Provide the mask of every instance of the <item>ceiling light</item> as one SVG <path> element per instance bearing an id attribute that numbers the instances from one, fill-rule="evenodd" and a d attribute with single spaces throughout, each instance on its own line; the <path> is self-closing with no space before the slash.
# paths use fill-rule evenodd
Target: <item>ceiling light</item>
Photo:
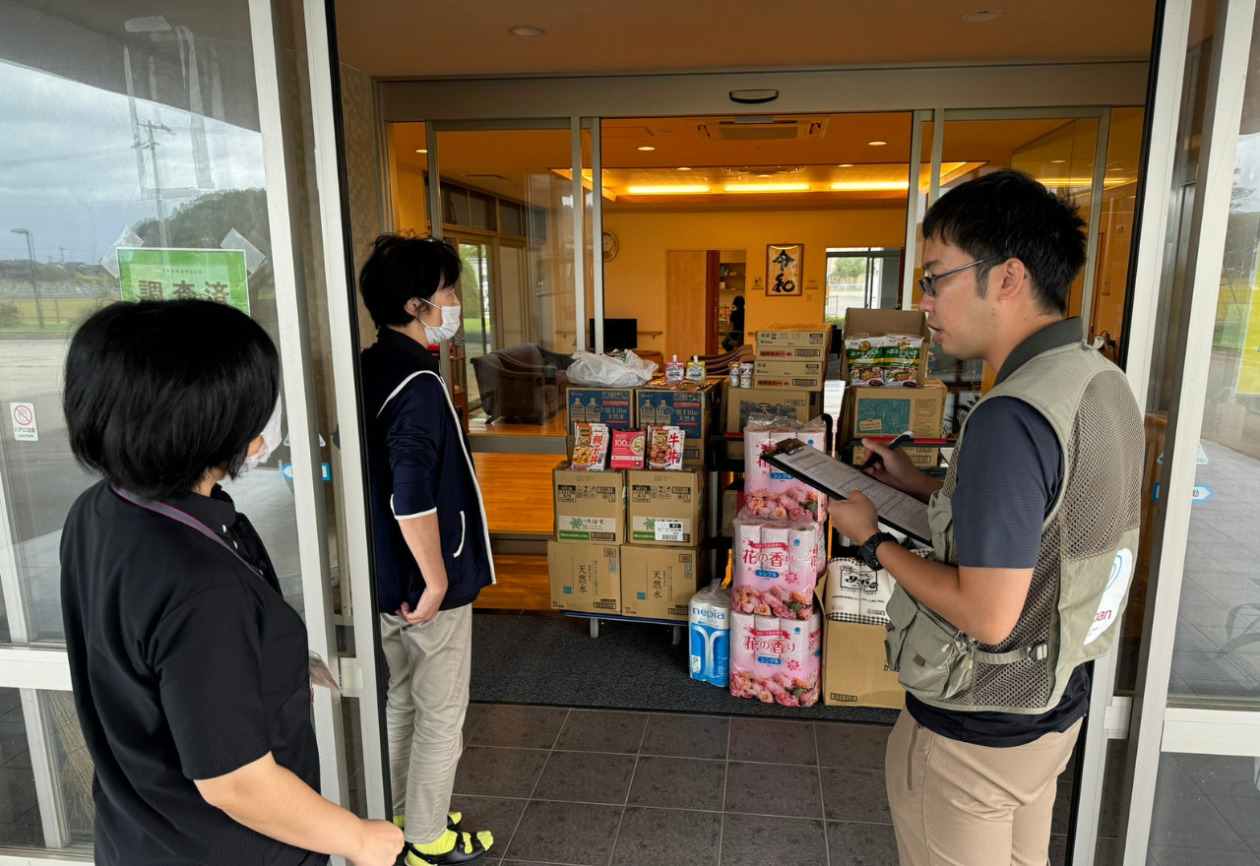
<path id="1" fill-rule="evenodd" d="M 655 150 L 655 146 L 640 146 L 636 149 L 643 152 L 650 152 Z"/>
<path id="2" fill-rule="evenodd" d="M 526 26 L 514 26 L 509 28 L 509 33 L 519 36 L 526 37 L 539 37 L 545 35 L 545 30 L 536 27 Z"/>
<path id="3" fill-rule="evenodd" d="M 770 184 L 727 184 L 722 189 L 728 193 L 752 193 L 775 192 L 806 192 L 810 190 L 810 183 L 772 183 Z"/>
<path id="4" fill-rule="evenodd" d="M 992 10 L 982 9 L 972 11 L 967 13 L 962 16 L 962 20 L 971 23 L 980 23 L 992 21 L 1000 18 L 1004 13 L 1000 10 Z"/>
<path id="5" fill-rule="evenodd" d="M 1052 178 L 1038 180 L 1044 186 L 1054 188 L 1090 188 L 1093 184 L 1093 178 Z M 1125 178 L 1106 178 L 1103 182 L 1104 188 L 1109 188 L 1134 182 Z"/>
<path id="6" fill-rule="evenodd" d="M 1053 164 L 1064 164 L 1068 161 L 1065 159 L 1054 159 L 1050 161 Z"/>
<path id="7" fill-rule="evenodd" d="M 415 153 L 420 154 L 427 154 L 427 149 L 421 148 L 417 148 L 416 150 L 415 148 Z"/>
<path id="8" fill-rule="evenodd" d="M 851 182 L 836 182 L 830 184 L 830 189 L 834 191 L 850 192 L 883 191 L 905 191 L 910 187 L 907 181 L 853 181 Z"/>
<path id="9" fill-rule="evenodd" d="M 707 185 L 661 185 L 659 186 L 631 186 L 626 188 L 625 193 L 631 195 L 658 195 L 681 194 L 697 194 L 708 193 L 711 188 Z"/>
<path id="10" fill-rule="evenodd" d="M 887 141 L 879 140 L 873 140 L 867 142 L 868 146 L 876 147 L 881 146 L 887 145 Z"/>
<path id="11" fill-rule="evenodd" d="M 843 168 L 850 168 L 854 167 L 854 164 L 850 163 L 847 163 L 843 164 L 839 164 L 838 167 Z"/>
<path id="12" fill-rule="evenodd" d="M 677 170 L 682 171 L 690 171 L 691 167 L 681 166 L 677 168 Z"/>

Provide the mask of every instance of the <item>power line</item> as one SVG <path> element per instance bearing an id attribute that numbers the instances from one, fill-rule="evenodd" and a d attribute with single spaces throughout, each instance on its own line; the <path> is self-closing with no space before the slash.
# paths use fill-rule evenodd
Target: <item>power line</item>
<path id="1" fill-rule="evenodd" d="M 125 152 L 132 149 L 132 145 L 127 145 L 109 149 L 48 156 L 31 157 L 5 160 L 0 160 L 0 166 L 7 166 L 46 162 L 62 161 L 87 157 Z"/>

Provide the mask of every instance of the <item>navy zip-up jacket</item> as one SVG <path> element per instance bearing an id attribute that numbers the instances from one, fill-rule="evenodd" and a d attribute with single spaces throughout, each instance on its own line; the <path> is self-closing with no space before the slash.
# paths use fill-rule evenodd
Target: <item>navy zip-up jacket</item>
<path id="1" fill-rule="evenodd" d="M 405 600 L 414 609 L 426 584 L 397 522 L 436 512 L 449 587 L 440 609 L 456 608 L 473 602 L 482 588 L 495 582 L 486 517 L 471 457 L 455 411 L 439 375 L 437 359 L 422 345 L 400 332 L 382 328 L 376 343 L 361 353 L 367 432 L 367 447 L 379 612 L 395 614 Z"/>

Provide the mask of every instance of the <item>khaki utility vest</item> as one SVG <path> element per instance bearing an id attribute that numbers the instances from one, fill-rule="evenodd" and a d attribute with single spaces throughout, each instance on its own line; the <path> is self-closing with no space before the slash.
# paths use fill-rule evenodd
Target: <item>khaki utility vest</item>
<path id="1" fill-rule="evenodd" d="M 1124 374 L 1085 342 L 1075 342 L 1042 352 L 1027 361 L 983 398 L 1016 397 L 1038 410 L 1051 425 L 1062 449 L 1064 474 L 1058 498 L 1043 524 L 1040 550 L 1025 605 L 1012 633 L 999 645 L 984 645 L 963 633 L 898 587 L 889 602 L 888 662 L 908 692 L 928 705 L 951 710 L 1041 714 L 1056 706 L 1075 667 L 1105 654 L 1117 635 L 1137 552 L 1144 449 L 1143 419 Z M 957 566 L 951 500 L 956 487 L 956 469 L 966 435 L 965 421 L 943 486 L 928 503 L 936 560 Z"/>

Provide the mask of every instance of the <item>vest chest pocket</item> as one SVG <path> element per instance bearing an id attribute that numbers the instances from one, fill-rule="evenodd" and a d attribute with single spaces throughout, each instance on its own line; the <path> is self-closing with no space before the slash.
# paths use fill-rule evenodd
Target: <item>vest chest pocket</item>
<path id="1" fill-rule="evenodd" d="M 912 693 L 929 699 L 950 699 L 970 687 L 974 670 L 975 641 L 915 601 L 910 595 L 899 588 L 894 592 L 887 609 L 890 621 L 886 644 L 888 667 L 898 672 L 901 684 Z"/>

